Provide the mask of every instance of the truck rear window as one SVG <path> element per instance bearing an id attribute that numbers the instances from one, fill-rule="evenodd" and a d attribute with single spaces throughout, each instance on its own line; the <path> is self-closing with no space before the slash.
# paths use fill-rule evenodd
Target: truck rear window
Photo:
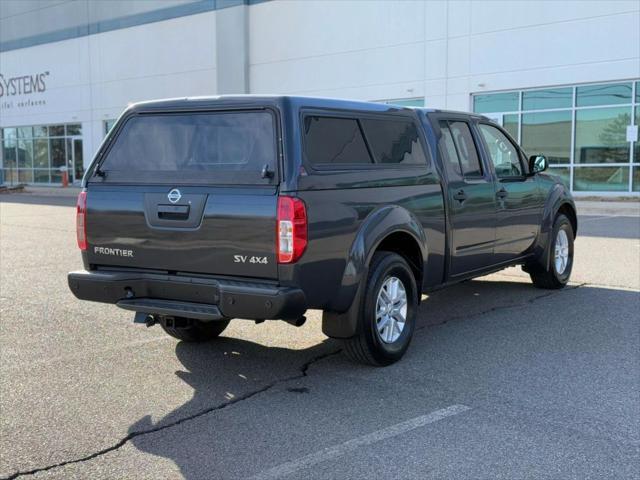
<path id="1" fill-rule="evenodd" d="M 274 115 L 266 111 L 245 111 L 241 112 L 221 112 L 165 114 L 140 114 L 129 118 L 121 129 L 101 166 L 106 182 L 127 183 L 159 183 L 268 184 L 274 181 L 277 156 Z"/>

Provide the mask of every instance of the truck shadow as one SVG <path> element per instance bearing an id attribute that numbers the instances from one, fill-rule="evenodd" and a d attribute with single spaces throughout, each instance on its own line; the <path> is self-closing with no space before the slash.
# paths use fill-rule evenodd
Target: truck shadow
<path id="1" fill-rule="evenodd" d="M 221 475 L 244 454 L 241 446 L 228 443 L 233 441 L 217 434 L 215 425 L 220 422 L 229 428 L 225 419 L 213 416 L 217 410 L 252 397 L 259 399 L 262 394 L 290 379 L 303 378 L 310 363 L 315 359 L 329 357 L 339 349 L 339 342 L 327 339 L 307 349 L 294 351 L 286 348 L 270 347 L 242 339 L 223 338 L 209 344 L 197 345 L 181 342 L 176 345 L 176 355 L 185 370 L 175 373 L 193 389 L 193 398 L 154 423 L 148 415 L 131 425 L 129 429 L 132 444 L 140 451 L 173 460 L 184 478 L 194 479 L 209 475 L 213 478 L 237 478 L 235 474 Z M 526 305 L 532 302 L 545 302 L 554 295 L 561 295 L 568 290 L 551 292 L 536 289 L 522 279 L 522 283 L 498 281 L 474 280 L 434 293 L 424 300 L 419 312 L 418 329 L 454 321 L 471 324 L 499 310 Z M 332 358 L 328 369 L 326 361 L 315 366 L 312 375 L 316 385 L 333 382 L 332 389 L 337 390 L 335 382 L 344 382 L 346 391 L 354 376 L 374 376 L 378 370 L 351 364 L 337 356 Z M 397 371 L 416 369 L 416 360 L 428 370 L 443 354 L 437 351 L 441 346 L 430 340 L 427 332 L 427 340 L 414 341 L 409 352 L 411 358 L 395 367 Z M 638 300 L 637 293 L 590 288 L 584 290 L 601 290 L 601 295 L 614 296 L 615 302 Z M 567 311 L 556 310 L 555 314 L 560 318 L 573 315 L 572 305 L 566 304 Z M 346 369 L 349 373 L 337 379 L 335 373 Z M 528 335 L 526 323 L 517 335 Z M 251 439 L 244 446 L 251 451 Z M 226 394 L 233 391 L 244 392 L 237 395 Z M 327 408 L 318 402 L 316 409 Z M 229 360 L 229 355 L 237 357 L 236 361 Z M 249 389 L 246 385 L 247 381 L 252 384 Z"/>

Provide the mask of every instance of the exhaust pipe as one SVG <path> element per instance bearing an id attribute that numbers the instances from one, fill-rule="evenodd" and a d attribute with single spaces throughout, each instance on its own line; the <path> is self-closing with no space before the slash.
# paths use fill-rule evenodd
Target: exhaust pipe
<path id="1" fill-rule="evenodd" d="M 296 319 L 284 319 L 284 321 L 296 327 L 300 327 L 304 325 L 306 321 L 306 316 L 303 315 Z"/>
<path id="2" fill-rule="evenodd" d="M 146 327 L 150 327 L 158 323 L 158 321 L 155 316 L 144 312 L 136 312 L 134 318 L 134 323 L 146 324 Z"/>

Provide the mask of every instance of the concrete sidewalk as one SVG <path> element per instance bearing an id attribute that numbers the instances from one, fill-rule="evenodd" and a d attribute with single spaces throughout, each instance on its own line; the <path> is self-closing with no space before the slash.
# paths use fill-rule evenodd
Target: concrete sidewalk
<path id="1" fill-rule="evenodd" d="M 33 195 L 70 197 L 77 197 L 81 189 L 75 186 L 70 186 L 65 188 L 60 186 L 39 186 L 29 185 L 24 187 L 24 191 L 19 194 Z"/>
<path id="2" fill-rule="evenodd" d="M 576 205 L 578 215 L 595 215 L 618 216 L 636 216 L 640 217 L 640 202 L 635 200 L 619 201 L 614 201 L 604 200 L 600 201 L 596 200 L 582 200 L 574 198 Z"/>

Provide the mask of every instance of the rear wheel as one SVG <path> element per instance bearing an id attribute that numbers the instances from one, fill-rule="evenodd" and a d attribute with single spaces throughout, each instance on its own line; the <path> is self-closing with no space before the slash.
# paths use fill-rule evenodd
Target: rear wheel
<path id="1" fill-rule="evenodd" d="M 550 252 L 551 256 L 547 268 L 538 267 L 530 271 L 531 278 L 535 286 L 539 288 L 550 289 L 557 289 L 562 288 L 567 284 L 572 271 L 574 248 L 574 235 L 571 223 L 565 215 L 559 214 L 555 220 L 551 239 Z"/>
<path id="2" fill-rule="evenodd" d="M 196 320 L 180 317 L 167 317 L 161 321 L 161 326 L 166 333 L 175 338 L 188 342 L 205 342 L 213 339 L 219 336 L 229 324 L 230 320 L 207 322 L 203 322 Z"/>
<path id="3" fill-rule="evenodd" d="M 356 335 L 343 341 L 344 351 L 349 358 L 359 363 L 377 366 L 389 365 L 399 360 L 407 350 L 415 328 L 415 319 L 417 307 L 417 288 L 414 276 L 408 264 L 400 255 L 390 252 L 376 252 L 373 257 L 358 317 L 358 327 Z"/>

